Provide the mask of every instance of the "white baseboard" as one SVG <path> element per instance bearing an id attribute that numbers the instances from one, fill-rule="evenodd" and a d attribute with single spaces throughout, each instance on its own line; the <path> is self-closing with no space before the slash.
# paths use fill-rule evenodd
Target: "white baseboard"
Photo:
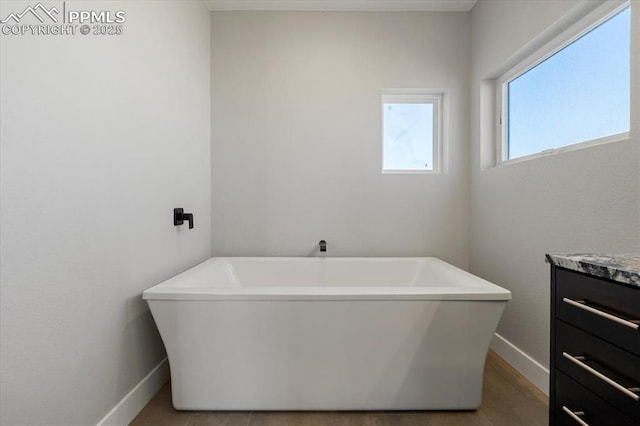
<path id="1" fill-rule="evenodd" d="M 128 425 L 160 389 L 169 379 L 169 367 L 167 358 L 166 357 L 146 376 L 96 425 L 99 426 L 117 426 Z"/>
<path id="2" fill-rule="evenodd" d="M 544 393 L 549 396 L 549 370 L 528 355 L 516 346 L 497 333 L 495 333 L 491 343 L 491 349 L 495 352 L 520 373 Z"/>

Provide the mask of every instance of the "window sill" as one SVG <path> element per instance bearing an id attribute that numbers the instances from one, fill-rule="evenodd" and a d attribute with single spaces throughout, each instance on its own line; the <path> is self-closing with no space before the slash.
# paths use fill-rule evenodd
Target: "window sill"
<path id="1" fill-rule="evenodd" d="M 558 148 L 546 150 L 541 152 L 507 160 L 502 160 L 497 163 L 495 167 L 505 166 L 537 159 L 565 152 L 577 150 L 626 140 L 630 139 L 630 132 L 624 132 L 613 135 L 574 144 Z"/>
<path id="2" fill-rule="evenodd" d="M 439 172 L 434 170 L 382 170 L 381 174 L 435 174 L 439 174 Z"/>

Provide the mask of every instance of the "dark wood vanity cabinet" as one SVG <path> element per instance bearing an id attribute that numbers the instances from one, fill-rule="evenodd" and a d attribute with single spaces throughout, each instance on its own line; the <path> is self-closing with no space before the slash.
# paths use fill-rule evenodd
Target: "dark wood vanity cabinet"
<path id="1" fill-rule="evenodd" d="M 640 287 L 590 275 L 551 264 L 551 300 L 550 425 L 610 425 L 615 426 L 640 425 L 640 309 Z"/>

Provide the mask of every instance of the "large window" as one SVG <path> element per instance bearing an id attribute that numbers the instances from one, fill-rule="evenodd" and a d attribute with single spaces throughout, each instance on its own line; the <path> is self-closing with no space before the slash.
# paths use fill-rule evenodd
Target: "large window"
<path id="1" fill-rule="evenodd" d="M 561 150 L 628 137 L 630 125 L 630 6 L 611 10 L 611 6 L 604 5 L 610 10 L 598 10 L 581 22 L 582 30 L 568 39 L 556 40 L 556 48 L 544 55 L 539 52 L 498 80 L 499 130 L 498 162 L 549 153 Z"/>
<path id="2" fill-rule="evenodd" d="M 429 91 L 385 90 L 382 96 L 383 147 L 382 158 L 382 173 L 426 173 L 439 172 L 442 134 L 442 111 L 443 93 L 437 93 Z"/>

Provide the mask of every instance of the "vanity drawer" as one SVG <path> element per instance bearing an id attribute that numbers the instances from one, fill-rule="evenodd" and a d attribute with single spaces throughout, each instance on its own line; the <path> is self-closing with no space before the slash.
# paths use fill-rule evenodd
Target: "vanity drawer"
<path id="1" fill-rule="evenodd" d="M 625 426 L 637 426 L 637 422 L 621 413 L 612 406 L 599 397 L 583 387 L 568 376 L 557 370 L 556 377 L 556 395 L 554 407 L 555 415 L 555 425 L 568 426 L 574 426 L 586 424 L 590 426 L 606 425 Z M 573 417 L 568 412 L 577 413 L 584 413 L 577 416 L 583 423 L 581 423 Z"/>
<path id="2" fill-rule="evenodd" d="M 555 305 L 556 317 L 609 341 L 635 354 L 640 354 L 640 298 L 640 291 L 634 288 L 563 269 L 557 267 L 555 285 Z"/>
<path id="3" fill-rule="evenodd" d="M 556 321 L 556 337 L 555 366 L 587 388 L 597 394 L 629 416 L 640 422 L 640 357 L 632 354 L 562 321 Z"/>

